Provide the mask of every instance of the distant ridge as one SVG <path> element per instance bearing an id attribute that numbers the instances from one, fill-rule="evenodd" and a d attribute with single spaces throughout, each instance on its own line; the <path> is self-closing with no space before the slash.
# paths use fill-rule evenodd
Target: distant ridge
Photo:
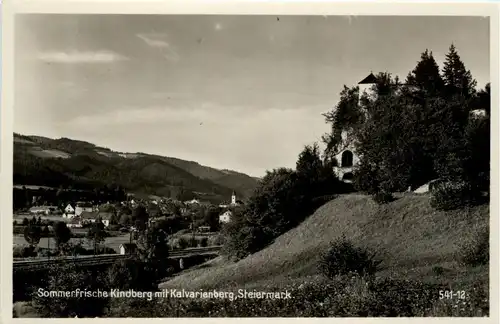
<path id="1" fill-rule="evenodd" d="M 65 138 L 53 139 L 41 136 L 25 135 L 14 133 L 14 184 L 19 185 L 25 184 L 54 187 L 72 187 L 87 188 L 98 187 L 111 184 L 119 185 L 131 192 L 145 194 L 171 197 L 177 196 L 181 193 L 203 193 L 204 198 L 216 201 L 227 200 L 233 190 L 244 199 L 249 197 L 258 184 L 258 179 L 237 171 L 229 170 L 222 170 L 202 165 L 194 161 L 188 161 L 173 157 L 169 157 L 139 152 L 135 153 L 119 152 L 84 141 Z"/>

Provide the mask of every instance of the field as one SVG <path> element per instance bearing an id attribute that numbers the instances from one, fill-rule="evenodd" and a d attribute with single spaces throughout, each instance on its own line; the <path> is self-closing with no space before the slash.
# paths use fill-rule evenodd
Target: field
<path id="1" fill-rule="evenodd" d="M 129 234 L 125 234 L 114 237 L 109 237 L 105 239 L 104 245 L 112 248 L 118 253 L 120 244 L 127 243 L 129 242 Z M 50 239 L 50 247 L 53 248 L 55 247 L 55 239 L 51 238 L 41 238 L 38 246 L 45 248 L 49 247 L 49 239 Z M 14 235 L 13 240 L 13 245 L 26 245 L 27 243 L 22 235 Z M 88 248 L 92 248 L 86 239 L 76 238 L 72 238 L 69 242 L 76 243 L 81 240 L 82 240 L 84 247 Z"/>
<path id="2" fill-rule="evenodd" d="M 471 269 L 460 266 L 456 259 L 456 253 L 460 250 L 463 243 L 472 238 L 478 230 L 489 227 L 489 207 L 485 205 L 469 209 L 445 212 L 437 211 L 429 207 L 429 199 L 427 195 L 405 195 L 393 202 L 385 205 L 377 205 L 369 197 L 358 194 L 343 195 L 324 205 L 296 228 L 277 238 L 274 243 L 263 250 L 236 263 L 226 261 L 221 258 L 214 260 L 201 269 L 182 274 L 163 284 L 162 288 L 181 288 L 193 290 L 202 289 L 223 288 L 227 289 L 244 287 L 248 288 L 283 287 L 297 283 L 322 281 L 316 266 L 322 252 L 326 250 L 330 241 L 344 235 L 358 245 L 374 249 L 382 260 L 383 269 L 378 276 L 405 279 L 415 279 L 430 282 L 448 283 L 457 289 L 457 285 L 466 284 L 473 281 L 488 280 L 488 266 Z M 438 276 L 432 270 L 437 266 L 444 268 L 444 273 Z"/>

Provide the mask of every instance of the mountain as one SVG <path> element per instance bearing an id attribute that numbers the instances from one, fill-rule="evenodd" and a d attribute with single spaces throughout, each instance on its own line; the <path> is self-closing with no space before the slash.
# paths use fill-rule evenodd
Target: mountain
<path id="1" fill-rule="evenodd" d="M 33 185 L 91 190 L 100 187 L 113 185 L 123 187 L 130 193 L 175 197 L 181 194 L 193 195 L 202 199 L 213 201 L 228 200 L 233 190 L 242 199 L 249 197 L 258 184 L 258 179 L 235 171 L 218 169 L 201 165 L 193 161 L 187 161 L 176 158 L 143 153 L 125 153 L 119 152 L 87 142 L 65 138 L 54 139 L 38 136 L 28 136 L 14 133 L 14 185 Z"/>

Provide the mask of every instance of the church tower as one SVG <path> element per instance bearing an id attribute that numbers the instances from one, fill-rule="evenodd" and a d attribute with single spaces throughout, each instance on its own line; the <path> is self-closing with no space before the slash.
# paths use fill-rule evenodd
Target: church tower
<path id="1" fill-rule="evenodd" d="M 231 200 L 231 204 L 234 205 L 236 204 L 236 195 L 234 190 L 232 193 Z"/>
<path id="2" fill-rule="evenodd" d="M 367 94 L 372 97 L 374 94 L 372 90 L 373 85 L 377 83 L 377 76 L 376 78 L 372 71 L 370 74 L 358 83 L 359 91 L 359 100 L 358 102 L 360 106 L 361 104 L 361 98 L 365 92 Z"/>

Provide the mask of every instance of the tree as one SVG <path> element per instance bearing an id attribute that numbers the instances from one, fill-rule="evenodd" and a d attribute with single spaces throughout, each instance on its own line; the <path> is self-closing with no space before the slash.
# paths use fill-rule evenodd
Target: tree
<path id="1" fill-rule="evenodd" d="M 337 105 L 330 111 L 324 114 L 325 121 L 332 126 L 330 133 L 323 135 L 321 140 L 326 144 L 325 157 L 326 158 L 331 160 L 338 151 L 342 149 L 342 132 L 345 131 L 351 133 L 358 126 L 363 123 L 364 117 L 358 103 L 359 101 L 359 87 L 352 87 L 350 88 L 344 85 L 343 89 L 340 93 L 340 99 Z"/>
<path id="2" fill-rule="evenodd" d="M 145 230 L 139 233 L 139 237 L 137 243 L 140 260 L 144 263 L 145 271 L 156 284 L 166 275 L 169 269 L 168 258 L 169 251 L 168 242 L 168 235 L 163 229 L 156 227 L 147 227 Z"/>
<path id="3" fill-rule="evenodd" d="M 123 226 L 127 226 L 131 225 L 131 216 L 126 214 L 122 214 L 119 220 L 119 224 Z"/>
<path id="4" fill-rule="evenodd" d="M 35 247 L 39 243 L 41 236 L 41 227 L 35 224 L 30 224 L 24 228 L 24 237 L 30 246 Z"/>
<path id="5" fill-rule="evenodd" d="M 54 236 L 56 243 L 57 248 L 59 249 L 65 244 L 69 241 L 72 235 L 71 231 L 67 226 L 65 222 L 60 221 L 55 224 L 54 229 Z"/>
<path id="6" fill-rule="evenodd" d="M 104 242 L 106 237 L 106 233 L 104 227 L 104 225 L 100 219 L 98 219 L 93 223 L 92 223 L 87 233 L 87 238 L 89 242 L 93 243 L 94 249 L 94 255 L 97 254 L 97 248 L 100 243 Z"/>
<path id="7" fill-rule="evenodd" d="M 446 55 L 443 70 L 443 78 L 448 96 L 459 95 L 463 96 L 468 99 L 474 96 L 477 83 L 473 78 L 471 72 L 465 68 L 465 66 L 458 53 L 454 44 L 451 44 L 449 51 Z"/>
<path id="8" fill-rule="evenodd" d="M 218 208 L 214 206 L 209 206 L 206 211 L 204 215 L 204 223 L 208 226 L 209 226 L 211 231 L 218 231 L 220 226 L 219 221 L 219 213 L 220 215 L 219 208 Z"/>
<path id="9" fill-rule="evenodd" d="M 427 96 L 436 96 L 439 92 L 443 90 L 444 82 L 440 74 L 439 68 L 433 56 L 432 52 L 426 49 L 421 55 L 421 59 L 416 66 L 407 77 L 406 81 L 406 85 L 415 87 L 420 97 Z"/>
<path id="10" fill-rule="evenodd" d="M 149 219 L 149 215 L 146 208 L 142 205 L 138 205 L 132 212 L 132 223 L 133 221 L 135 227 L 140 231 L 144 231 L 146 228 L 148 224 Z"/>

